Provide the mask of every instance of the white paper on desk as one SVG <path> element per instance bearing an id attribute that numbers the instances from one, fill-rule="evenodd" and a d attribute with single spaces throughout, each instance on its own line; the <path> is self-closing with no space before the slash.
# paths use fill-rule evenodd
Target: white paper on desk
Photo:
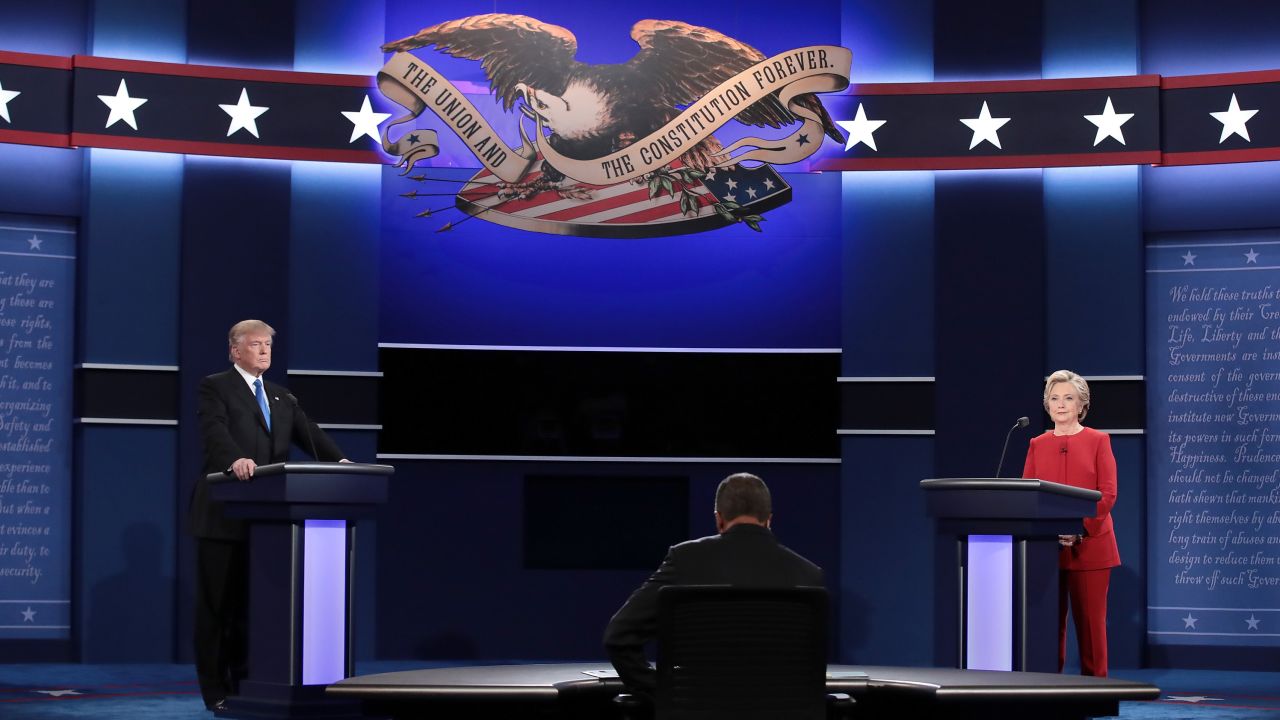
<path id="1" fill-rule="evenodd" d="M 600 670 L 590 670 L 582 671 L 583 674 L 601 679 L 610 678 L 617 678 L 618 676 L 616 670 L 610 669 L 604 669 Z"/>

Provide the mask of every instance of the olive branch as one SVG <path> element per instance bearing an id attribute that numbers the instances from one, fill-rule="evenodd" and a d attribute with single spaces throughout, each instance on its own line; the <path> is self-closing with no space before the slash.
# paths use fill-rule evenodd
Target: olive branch
<path id="1" fill-rule="evenodd" d="M 697 216 L 699 209 L 699 198 L 690 188 L 706 176 L 706 171 L 684 167 L 676 169 L 661 167 L 648 176 L 647 185 L 650 199 L 655 199 L 665 193 L 675 198 L 678 191 L 682 216 Z M 762 232 L 760 225 L 766 218 L 758 214 L 750 214 L 743 212 L 742 205 L 736 202 L 718 200 L 710 207 L 725 220 L 733 223 L 744 222 L 755 232 Z"/>

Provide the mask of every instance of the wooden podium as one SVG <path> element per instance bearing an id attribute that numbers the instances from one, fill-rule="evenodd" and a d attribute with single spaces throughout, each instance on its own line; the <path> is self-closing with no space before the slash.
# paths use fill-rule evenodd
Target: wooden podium
<path id="1" fill-rule="evenodd" d="M 239 695 L 228 698 L 226 710 L 216 713 L 223 718 L 327 718 L 360 717 L 358 706 L 324 697 L 325 686 L 353 675 L 353 566 L 355 531 L 352 521 L 372 514 L 377 505 L 387 502 L 388 478 L 395 469 L 385 465 L 321 462 L 288 462 L 257 467 L 251 482 L 240 482 L 222 473 L 210 474 L 212 498 L 223 503 L 226 516 L 247 520 L 249 531 L 249 619 L 248 676 L 241 682 Z"/>
<path id="2" fill-rule="evenodd" d="M 950 478 L 922 480 L 929 514 L 936 519 L 936 585 L 942 603 L 940 635 L 954 639 L 956 667 L 971 669 L 1057 672 L 1058 534 L 1080 534 L 1083 518 L 1094 516 L 1101 492 L 1035 479 Z"/>

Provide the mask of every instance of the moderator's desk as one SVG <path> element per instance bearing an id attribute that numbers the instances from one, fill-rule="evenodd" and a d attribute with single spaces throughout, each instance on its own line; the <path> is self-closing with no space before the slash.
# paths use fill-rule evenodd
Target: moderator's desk
<path id="1" fill-rule="evenodd" d="M 1114 679 L 1040 673 L 979 671 L 952 669 L 833 665 L 829 667 L 828 691 L 847 693 L 858 702 L 858 718 L 913 718 L 1077 720 L 1087 717 L 1117 715 L 1119 702 L 1158 699 L 1160 689 L 1143 683 Z M 616 677 L 595 677 L 588 672 L 611 671 L 610 665 L 602 663 L 454 667 L 385 673 L 348 678 L 328 687 L 327 694 L 363 701 L 366 716 L 402 718 L 617 718 L 610 701 L 623 687 Z"/>

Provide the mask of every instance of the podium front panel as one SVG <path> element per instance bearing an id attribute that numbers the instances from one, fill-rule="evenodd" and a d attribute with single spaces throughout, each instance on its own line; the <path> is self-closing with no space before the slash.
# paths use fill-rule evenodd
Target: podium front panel
<path id="1" fill-rule="evenodd" d="M 967 543 L 965 669 L 1009 671 L 1013 669 L 1014 587 L 1013 569 L 1014 559 L 1014 542 L 1010 535 L 969 535 Z"/>
<path id="2" fill-rule="evenodd" d="M 348 579 L 347 574 L 348 530 L 346 520 L 305 520 L 303 534 L 303 588 L 301 661 L 303 685 L 327 685 L 345 678 L 347 666 Z"/>

